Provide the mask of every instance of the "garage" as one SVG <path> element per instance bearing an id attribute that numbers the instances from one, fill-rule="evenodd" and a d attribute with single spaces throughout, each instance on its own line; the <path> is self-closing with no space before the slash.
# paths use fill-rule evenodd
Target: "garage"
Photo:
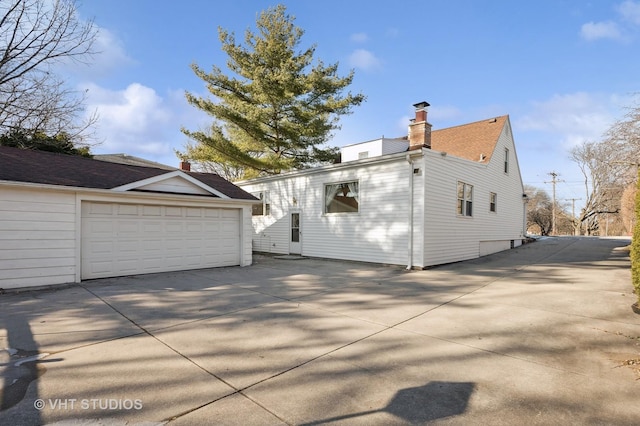
<path id="1" fill-rule="evenodd" d="M 110 155 L 108 160 L 0 146 L 0 290 L 78 283 L 83 280 L 194 269 L 235 266 L 245 267 L 252 264 L 252 241 L 251 212 L 258 199 L 217 174 L 191 171 L 188 163 L 182 162 L 180 169 L 125 155 Z"/>
<path id="2" fill-rule="evenodd" d="M 87 279 L 203 268 L 240 265 L 240 213 L 239 209 L 91 202 L 82 202 L 81 279 Z"/>

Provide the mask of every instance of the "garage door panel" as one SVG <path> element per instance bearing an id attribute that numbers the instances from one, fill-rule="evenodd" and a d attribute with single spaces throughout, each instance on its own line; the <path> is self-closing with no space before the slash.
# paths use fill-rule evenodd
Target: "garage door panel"
<path id="1" fill-rule="evenodd" d="M 110 220 L 97 220 L 88 224 L 85 231 L 97 236 L 100 234 L 107 236 L 110 238 L 113 232 L 114 228 L 114 223 Z"/>
<path id="2" fill-rule="evenodd" d="M 162 216 L 162 206 L 150 206 L 147 205 L 143 206 L 142 211 L 143 216 L 154 216 L 152 217 L 158 216 Z"/>
<path id="3" fill-rule="evenodd" d="M 118 204 L 117 207 L 117 213 L 118 215 L 127 216 L 133 216 L 133 215 L 137 216 L 138 214 L 138 207 L 140 207 L 136 205 L 122 204 Z"/>
<path id="4" fill-rule="evenodd" d="M 146 220 L 142 223 L 141 227 L 141 231 L 146 234 L 153 233 L 159 233 L 163 232 L 163 225 L 164 225 L 162 221 L 152 221 Z"/>
<path id="5" fill-rule="evenodd" d="M 164 227 L 165 231 L 169 233 L 179 234 L 183 233 L 184 223 L 180 222 L 181 223 L 171 222 L 173 221 L 169 221 L 165 222 Z"/>
<path id="6" fill-rule="evenodd" d="M 229 219 L 237 219 L 239 216 L 239 211 L 234 209 L 222 209 L 222 218 Z"/>
<path id="7" fill-rule="evenodd" d="M 205 209 L 204 212 L 205 217 L 212 218 L 219 218 L 220 216 L 220 209 Z"/>
<path id="8" fill-rule="evenodd" d="M 240 214 L 238 209 L 203 208 L 168 206 L 131 205 L 87 202 L 82 204 L 82 234 L 81 259 L 83 279 L 211 267 L 240 265 Z"/>
<path id="9" fill-rule="evenodd" d="M 164 265 L 163 263 L 164 257 L 146 257 L 141 260 L 143 271 L 150 273 L 153 272 L 157 272 L 162 270 Z"/>
<path id="10" fill-rule="evenodd" d="M 91 203 L 87 204 L 83 204 L 83 215 L 85 211 L 91 214 L 112 215 L 114 206 L 113 204 L 101 203 Z"/>
<path id="11" fill-rule="evenodd" d="M 181 207 L 177 207 L 167 206 L 165 209 L 165 215 L 169 217 L 182 217 L 183 213 L 183 209 Z"/>
<path id="12" fill-rule="evenodd" d="M 140 249 L 140 245 L 138 240 L 133 240 L 129 239 L 123 240 L 118 239 L 114 241 L 110 241 L 111 245 L 116 247 L 116 253 L 119 253 L 120 255 L 129 253 L 129 254 L 133 253 L 137 253 Z"/>
<path id="13" fill-rule="evenodd" d="M 129 234 L 137 234 L 139 231 L 140 224 L 138 221 L 126 220 L 120 220 L 117 222 L 117 230 L 120 234 L 124 235 Z M 117 220 L 119 219 L 114 219 Z"/>
<path id="14" fill-rule="evenodd" d="M 112 269 L 112 262 L 96 262 L 92 263 L 91 268 L 92 273 L 96 274 L 100 274 L 107 273 Z"/>
<path id="15" fill-rule="evenodd" d="M 87 249 L 89 252 L 97 255 L 113 253 L 113 241 L 92 241 Z"/>
<path id="16" fill-rule="evenodd" d="M 135 274 L 139 266 L 139 262 L 138 259 L 125 258 L 121 258 L 111 263 L 112 269 L 116 269 L 124 274 Z"/>
<path id="17" fill-rule="evenodd" d="M 203 231 L 202 224 L 198 222 L 195 222 L 191 223 L 187 223 L 186 232 L 195 234 L 199 233 Z"/>

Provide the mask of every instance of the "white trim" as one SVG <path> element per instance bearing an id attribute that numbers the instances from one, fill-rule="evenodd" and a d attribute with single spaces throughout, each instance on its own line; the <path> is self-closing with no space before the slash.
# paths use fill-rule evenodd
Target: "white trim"
<path id="1" fill-rule="evenodd" d="M 157 203 L 177 202 L 186 205 L 190 204 L 215 203 L 221 203 L 230 205 L 237 204 L 245 204 L 249 205 L 256 204 L 257 200 L 222 198 L 209 197 L 200 195 L 184 194 L 176 194 L 145 192 L 120 192 L 122 191 L 115 192 L 110 189 L 89 188 L 35 183 L 0 180 L 0 187 L 4 186 L 32 190 L 44 190 L 85 194 L 83 199 L 90 200 L 88 197 L 99 197 L 102 199 L 115 201 L 119 200 L 122 201 L 124 197 L 138 198 L 148 200 L 157 200 Z"/>
<path id="2" fill-rule="evenodd" d="M 120 192 L 135 189 L 151 184 L 160 182 L 175 177 L 179 177 L 184 179 L 206 191 L 211 193 L 221 198 L 230 199 L 230 197 L 179 170 L 178 170 L 156 176 L 117 187 L 111 189 Z"/>
<path id="3" fill-rule="evenodd" d="M 81 251 L 82 235 L 82 225 L 81 214 L 82 198 L 80 194 L 76 193 L 75 198 L 76 205 L 75 206 L 75 282 L 80 284 L 81 280 L 81 263 L 82 255 Z"/>

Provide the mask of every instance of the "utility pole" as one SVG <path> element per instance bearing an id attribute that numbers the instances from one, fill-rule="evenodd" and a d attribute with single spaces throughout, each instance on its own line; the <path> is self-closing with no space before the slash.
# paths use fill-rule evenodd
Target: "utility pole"
<path id="1" fill-rule="evenodd" d="M 557 178 L 560 175 L 554 171 L 547 174 L 553 177 L 552 178 L 551 182 L 544 182 L 547 183 L 552 183 L 553 187 L 552 194 L 553 194 L 552 201 L 553 202 L 552 207 L 552 230 L 551 234 L 555 236 L 557 232 L 556 227 L 556 184 L 561 181 L 557 180 Z"/>
<path id="2" fill-rule="evenodd" d="M 572 198 L 570 199 L 566 199 L 567 201 L 571 201 L 572 203 L 572 217 L 575 221 L 576 218 L 575 213 L 575 201 L 578 201 L 582 199 L 580 198 Z M 574 237 L 576 234 L 576 228 L 574 225 Z M 581 230 L 581 225 L 580 228 Z M 578 235 L 580 234 L 579 232 Z"/>

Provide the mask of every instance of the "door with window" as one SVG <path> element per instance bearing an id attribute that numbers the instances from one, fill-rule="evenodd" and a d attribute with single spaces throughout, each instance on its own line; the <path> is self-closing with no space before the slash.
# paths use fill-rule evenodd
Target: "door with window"
<path id="1" fill-rule="evenodd" d="M 290 243 L 289 254 L 301 254 L 301 240 L 302 236 L 301 229 L 301 216 L 300 212 L 290 212 Z"/>

